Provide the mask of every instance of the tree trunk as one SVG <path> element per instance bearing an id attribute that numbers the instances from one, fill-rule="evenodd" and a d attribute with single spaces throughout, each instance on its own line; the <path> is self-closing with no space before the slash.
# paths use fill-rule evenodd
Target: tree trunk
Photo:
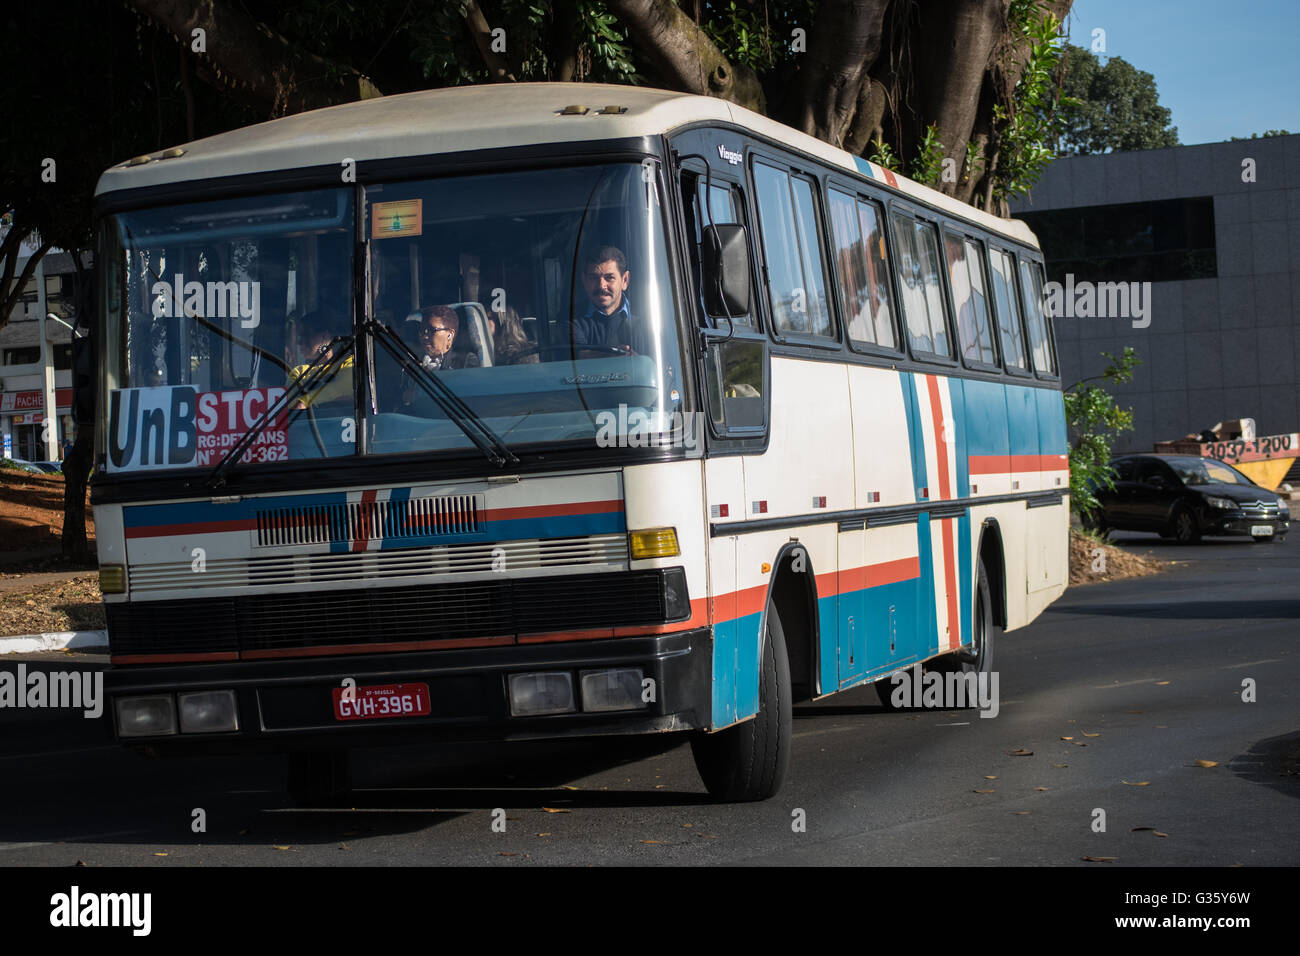
<path id="1" fill-rule="evenodd" d="M 607 5 L 630 30 L 636 41 L 636 47 L 659 73 L 666 84 L 681 91 L 722 98 L 760 113 L 767 113 L 764 92 L 756 74 L 743 64 L 732 64 L 694 21 L 670 0 L 607 0 Z"/>
<path id="2" fill-rule="evenodd" d="M 911 146 L 908 155 L 913 155 L 928 126 L 935 124 L 948 170 L 942 171 L 937 188 L 951 195 L 958 190 L 961 169 L 975 122 L 986 71 L 1006 34 L 1010 0 L 933 0 L 923 8 L 914 33 L 916 96 L 911 129 L 903 137 Z M 942 174 L 955 168 L 958 175 L 954 177 Z"/>
<path id="3" fill-rule="evenodd" d="M 884 18 L 890 0 L 823 0 L 809 35 L 807 52 L 799 58 L 800 70 L 775 117 L 808 134 L 838 146 L 842 144 L 858 109 L 864 85 L 869 82 L 868 72 L 880 52 Z"/>

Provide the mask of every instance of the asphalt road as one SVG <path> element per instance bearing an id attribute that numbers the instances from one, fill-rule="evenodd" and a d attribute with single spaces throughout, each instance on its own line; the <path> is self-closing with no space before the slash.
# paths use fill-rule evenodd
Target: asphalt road
<path id="1" fill-rule="evenodd" d="M 885 712 L 867 688 L 796 708 L 792 767 L 781 795 L 760 805 L 714 805 L 706 799 L 686 745 L 677 737 L 549 744 L 386 749 L 355 755 L 353 808 L 293 810 L 282 790 L 283 764 L 273 757 L 147 760 L 106 743 L 101 722 L 47 712 L 0 711 L 0 865 L 267 865 L 549 864 L 1228 865 L 1296 865 L 1300 857 L 1300 539 L 1270 545 L 1225 539 L 1183 548 L 1150 536 L 1120 535 L 1125 544 L 1173 563 L 1162 576 L 1073 588 L 1031 627 L 1003 636 L 995 654 L 1001 697 L 998 717 L 982 720 L 976 711 Z M 103 666 L 97 657 L 57 654 L 24 657 L 30 667 Z M 206 831 L 193 832 L 194 810 L 202 809 Z M 1255 702 L 1241 699 L 1247 678 L 1254 683 Z"/>

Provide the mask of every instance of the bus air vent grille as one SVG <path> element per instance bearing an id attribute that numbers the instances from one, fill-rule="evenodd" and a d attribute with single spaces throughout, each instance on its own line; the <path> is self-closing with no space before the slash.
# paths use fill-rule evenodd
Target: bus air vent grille
<path id="1" fill-rule="evenodd" d="M 479 533 L 482 502 L 478 495 L 452 495 L 399 500 L 351 502 L 261 510 L 257 514 L 256 544 L 263 547 L 351 542 L 360 540 L 403 539 L 418 539 Z"/>

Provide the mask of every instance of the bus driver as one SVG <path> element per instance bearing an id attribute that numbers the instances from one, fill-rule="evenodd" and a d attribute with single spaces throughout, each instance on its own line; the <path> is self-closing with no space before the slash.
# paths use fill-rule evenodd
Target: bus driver
<path id="1" fill-rule="evenodd" d="M 575 346 L 598 346 L 628 349 L 635 354 L 653 354 L 653 347 L 641 321 L 634 316 L 626 293 L 630 279 L 625 256 L 621 250 L 613 246 L 604 246 L 588 257 L 582 277 L 591 306 L 585 314 L 574 318 L 572 340 Z"/>

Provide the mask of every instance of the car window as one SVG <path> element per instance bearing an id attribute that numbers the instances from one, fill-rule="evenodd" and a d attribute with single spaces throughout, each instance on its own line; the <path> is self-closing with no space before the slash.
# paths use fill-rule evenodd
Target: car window
<path id="1" fill-rule="evenodd" d="M 1239 472 L 1222 462 L 1212 459 L 1194 459 L 1189 458 L 1175 460 L 1171 463 L 1174 470 L 1186 485 L 1204 485 L 1214 483 L 1253 485 L 1251 481 Z"/>
<path id="2" fill-rule="evenodd" d="M 1117 461 L 1111 463 L 1116 473 L 1116 481 L 1135 481 L 1136 463 L 1133 459 L 1126 459 Z"/>

